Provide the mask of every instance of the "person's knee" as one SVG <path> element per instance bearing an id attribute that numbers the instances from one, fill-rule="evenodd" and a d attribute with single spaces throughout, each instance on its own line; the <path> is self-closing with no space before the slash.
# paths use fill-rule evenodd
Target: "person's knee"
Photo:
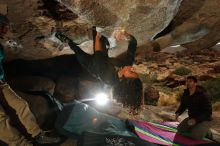
<path id="1" fill-rule="evenodd" d="M 210 122 L 205 121 L 201 123 L 200 123 L 193 128 L 192 130 L 191 137 L 194 139 L 201 139 L 205 137 L 210 130 Z"/>
<path id="2" fill-rule="evenodd" d="M 201 140 L 205 135 L 204 133 L 198 132 L 192 132 L 191 137 L 192 138 L 197 140 Z"/>
<path id="3" fill-rule="evenodd" d="M 28 107 L 29 108 L 29 106 L 28 103 L 24 99 L 19 99 L 19 100 L 17 100 L 16 104 L 18 104 L 16 105 L 18 107 L 18 109 L 26 109 Z M 12 106 L 13 106 L 13 105 Z M 13 108 L 13 107 L 12 107 Z"/>
<path id="4" fill-rule="evenodd" d="M 199 128 L 201 129 L 194 130 L 196 129 L 192 130 L 191 137 L 194 139 L 199 140 L 205 137 L 208 131 L 208 129 L 203 129 Z"/>

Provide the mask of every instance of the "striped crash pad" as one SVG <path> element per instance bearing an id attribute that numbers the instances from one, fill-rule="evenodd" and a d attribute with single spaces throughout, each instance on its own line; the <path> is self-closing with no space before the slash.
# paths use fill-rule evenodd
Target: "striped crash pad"
<path id="1" fill-rule="evenodd" d="M 202 140 L 194 140 L 189 137 L 178 134 L 177 133 L 177 128 L 176 128 L 179 123 L 177 122 L 165 122 L 157 123 L 149 122 L 145 122 L 133 120 L 128 120 L 129 124 L 133 125 L 136 133 L 140 138 L 149 142 L 161 145 L 164 145 L 169 146 L 167 145 L 180 146 L 195 145 L 202 144 L 206 144 L 211 142 L 210 140 L 205 138 Z"/>

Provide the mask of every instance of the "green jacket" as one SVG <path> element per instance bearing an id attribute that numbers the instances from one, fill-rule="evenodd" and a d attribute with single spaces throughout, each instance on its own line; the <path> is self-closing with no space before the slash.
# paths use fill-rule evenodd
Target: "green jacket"
<path id="1" fill-rule="evenodd" d="M 2 65 L 4 58 L 4 52 L 3 47 L 0 43 L 0 80 L 4 80 L 4 70 Z"/>

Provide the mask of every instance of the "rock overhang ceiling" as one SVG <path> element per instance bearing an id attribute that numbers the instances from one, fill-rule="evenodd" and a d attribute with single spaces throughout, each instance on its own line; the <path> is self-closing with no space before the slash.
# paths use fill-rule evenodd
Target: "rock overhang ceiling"
<path id="1" fill-rule="evenodd" d="M 162 32 L 161 36 L 166 35 L 174 31 L 178 33 L 179 37 L 174 42 L 182 43 L 187 48 L 205 48 L 213 46 L 220 40 L 220 35 L 215 31 L 219 30 L 220 24 L 219 16 L 220 12 L 217 8 L 220 2 L 217 0 L 197 0 L 193 1 L 187 0 L 131 0 L 124 0 L 120 1 L 114 0 L 48 0 L 10 0 L 4 1 L 0 0 L 1 7 L 6 7 L 7 12 L 5 12 L 11 21 L 13 38 L 14 41 L 19 43 L 23 47 L 18 47 L 14 49 L 8 49 L 6 52 L 6 59 L 10 60 L 19 58 L 31 60 L 49 58 L 65 54 L 74 54 L 66 45 L 61 43 L 55 39 L 52 32 L 58 29 L 64 31 L 68 36 L 81 45 L 86 52 L 92 53 L 91 44 L 92 44 L 89 30 L 93 25 L 102 26 L 105 30 L 104 34 L 109 36 L 116 26 L 121 26 L 125 27 L 127 31 L 133 34 L 137 39 L 139 45 L 155 37 L 158 33 Z M 116 56 L 126 49 L 126 43 L 120 44 L 118 48 L 111 52 L 112 56 Z M 200 28 L 204 28 L 208 30 L 208 33 L 200 33 Z M 162 31 L 169 26 L 171 28 L 165 33 Z M 184 32 L 189 32 L 191 37 L 185 36 Z"/>

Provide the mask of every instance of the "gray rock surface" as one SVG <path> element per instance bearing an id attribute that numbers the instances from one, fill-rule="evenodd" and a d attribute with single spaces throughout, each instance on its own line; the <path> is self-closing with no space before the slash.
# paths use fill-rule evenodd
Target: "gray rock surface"
<path id="1" fill-rule="evenodd" d="M 106 30 L 104 33 L 109 36 L 115 27 L 122 26 L 129 32 L 135 35 L 140 43 L 151 38 L 166 27 L 167 27 L 177 12 L 180 4 L 182 0 L 151 0 L 147 1 L 135 0 L 126 0 L 118 1 L 114 0 L 110 1 L 106 0 L 92 0 L 88 1 L 84 0 L 59 0 L 58 2 L 50 0 L 10 0 L 4 1 L 0 0 L 0 4 L 7 4 L 8 11 L 7 15 L 12 23 L 12 28 L 13 38 L 17 38 L 17 41 L 22 44 L 23 48 L 13 49 L 7 51 L 7 60 L 18 58 L 29 59 L 37 59 L 48 58 L 64 54 L 69 54 L 73 53 L 72 51 L 53 39 L 53 37 L 51 42 L 51 29 L 56 28 L 67 32 L 65 33 L 78 43 L 82 43 L 91 40 L 88 29 L 93 25 L 101 26 Z M 89 45 L 85 47 L 87 50 L 91 50 L 91 46 Z M 122 44 L 122 48 L 125 48 Z"/>

